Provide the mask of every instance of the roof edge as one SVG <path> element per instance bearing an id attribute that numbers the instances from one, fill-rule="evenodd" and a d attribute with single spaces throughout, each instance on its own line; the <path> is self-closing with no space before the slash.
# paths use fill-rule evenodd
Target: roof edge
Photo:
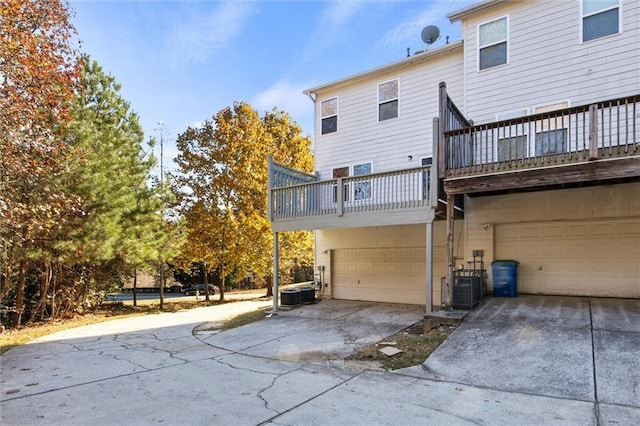
<path id="1" fill-rule="evenodd" d="M 484 2 L 478 3 L 457 11 L 452 12 L 446 15 L 446 16 L 450 21 L 452 23 L 459 21 L 469 16 L 474 14 L 485 10 L 506 2 L 510 0 L 485 0 Z"/>
<path id="2" fill-rule="evenodd" d="M 303 93 L 308 96 L 321 90 L 346 83 L 366 78 L 383 71 L 388 71 L 418 62 L 420 62 L 461 49 L 463 45 L 463 40 L 459 40 L 445 45 L 434 50 L 421 53 L 378 67 L 353 75 L 308 89 L 304 90 Z"/>

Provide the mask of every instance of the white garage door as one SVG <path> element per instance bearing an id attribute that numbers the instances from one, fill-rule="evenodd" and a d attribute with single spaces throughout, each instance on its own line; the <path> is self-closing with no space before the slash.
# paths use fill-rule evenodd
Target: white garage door
<path id="1" fill-rule="evenodd" d="M 618 219 L 614 220 L 561 222 L 544 222 L 496 225 L 495 229 L 496 259 L 514 259 L 520 262 L 518 270 L 518 291 L 523 293 L 615 297 L 640 297 L 640 219 Z"/>
<path id="2" fill-rule="evenodd" d="M 332 262 L 332 296 L 337 299 L 358 300 L 395 303 L 416 304 L 424 304 L 426 291 L 426 253 L 424 247 L 411 247 L 407 248 L 365 248 L 343 249 L 334 250 Z M 442 267 L 438 268 L 437 265 L 444 265 L 444 247 L 436 247 L 434 251 L 435 277 L 439 277 L 445 272 Z M 434 303 L 439 305 L 440 295 L 440 284 L 439 279 L 434 279 Z"/>

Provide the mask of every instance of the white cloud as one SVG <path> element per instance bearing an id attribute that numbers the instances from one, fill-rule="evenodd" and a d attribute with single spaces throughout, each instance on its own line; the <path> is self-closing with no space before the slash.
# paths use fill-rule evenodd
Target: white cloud
<path id="1" fill-rule="evenodd" d="M 213 56 L 220 50 L 228 45 L 234 37 L 240 34 L 245 23 L 255 8 L 255 4 L 250 2 L 227 1 L 219 3 L 213 2 L 197 5 L 188 15 L 179 18 L 174 22 L 169 42 L 169 46 L 172 58 L 179 63 L 203 62 Z M 207 9 L 213 4 L 218 7 L 212 12 Z"/>
<path id="2" fill-rule="evenodd" d="M 329 2 L 327 7 L 322 13 L 320 21 L 321 25 L 328 25 L 332 27 L 340 26 L 348 22 L 350 18 L 356 14 L 362 7 L 366 5 L 364 1 L 344 0 L 339 0 L 335 1 Z"/>
<path id="3" fill-rule="evenodd" d="M 387 47 L 394 47 L 400 44 L 410 42 L 414 42 L 419 39 L 422 30 L 426 25 L 437 24 L 434 20 L 443 20 L 445 14 L 450 11 L 450 4 L 436 4 L 425 10 L 417 16 L 410 20 L 398 24 L 392 29 L 386 32 L 380 40 L 378 44 Z"/>
<path id="4" fill-rule="evenodd" d="M 199 129 L 204 127 L 205 123 L 205 121 L 201 120 L 197 121 L 194 121 L 189 124 L 188 127 L 195 129 Z"/>
<path id="5" fill-rule="evenodd" d="M 381 47 L 394 47 L 405 44 L 412 45 L 422 43 L 420 38 L 422 29 L 428 25 L 437 25 L 441 30 L 440 34 L 443 39 L 448 35 L 450 30 L 453 26 L 446 17 L 447 14 L 459 9 L 466 7 L 477 2 L 477 0 L 457 0 L 446 2 L 431 2 L 430 6 L 410 20 L 398 23 L 394 28 L 386 32 L 377 43 Z"/>
<path id="6" fill-rule="evenodd" d="M 311 84 L 305 83 L 292 83 L 281 79 L 270 87 L 254 96 L 250 103 L 261 114 L 266 111 L 270 111 L 274 106 L 281 110 L 286 111 L 293 119 L 299 123 L 305 132 L 312 134 L 313 130 L 313 103 L 307 96 L 303 94 L 303 90 L 309 88 Z"/>
<path id="7" fill-rule="evenodd" d="M 336 1 L 323 2 L 324 7 L 315 22 L 315 27 L 308 38 L 300 56 L 297 61 L 296 66 L 297 69 L 303 68 L 314 62 L 321 55 L 331 46 L 339 46 L 349 34 L 352 29 L 349 25 L 367 5 L 367 1 L 341 0 Z"/>

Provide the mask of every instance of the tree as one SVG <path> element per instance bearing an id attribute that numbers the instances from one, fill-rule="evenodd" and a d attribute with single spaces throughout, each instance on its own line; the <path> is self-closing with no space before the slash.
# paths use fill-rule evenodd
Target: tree
<path id="1" fill-rule="evenodd" d="M 104 73 L 101 67 L 87 56 L 82 56 L 78 90 L 68 130 L 68 144 L 74 148 L 76 155 L 68 165 L 70 172 L 65 178 L 70 192 L 78 201 L 59 236 L 57 247 L 66 264 L 79 267 L 81 272 L 80 282 L 92 292 L 101 290 L 99 277 L 128 274 L 136 269 L 160 262 L 167 245 L 167 240 L 173 236 L 173 225 L 167 222 L 164 215 L 168 187 L 148 185 L 149 174 L 156 161 L 143 150 L 144 135 L 136 114 L 130 110 L 130 105 L 119 94 L 120 86 L 113 77 Z"/>
<path id="2" fill-rule="evenodd" d="M 76 52 L 70 41 L 74 31 L 69 21 L 69 5 L 59 0 L 40 1 L 34 0 L 0 0 L 0 153 L 0 256 L 4 256 L 0 273 L 0 297 L 15 292 L 15 308 L 14 325 L 19 326 L 22 320 L 25 284 L 28 268 L 34 259 L 41 259 L 48 248 L 48 238 L 68 207 L 69 198 L 61 188 L 56 185 L 58 177 L 64 172 L 69 150 L 61 138 L 73 95 L 73 78 L 75 74 Z"/>
<path id="3" fill-rule="evenodd" d="M 268 136 L 268 152 L 272 154 L 275 162 L 309 173 L 313 170 L 313 158 L 311 148 L 311 139 L 307 136 L 303 136 L 301 127 L 285 112 L 275 108 L 265 114 L 263 120 L 265 131 Z M 280 269 L 283 272 L 291 270 L 295 263 L 310 266 L 313 262 L 313 236 L 311 231 L 295 231 L 281 234 L 279 243 L 281 260 Z M 272 269 L 273 245 L 273 234 L 270 230 L 270 226 L 265 212 L 252 222 L 254 250 L 258 253 L 270 254 L 266 256 L 253 256 L 250 261 L 251 268 L 257 275 L 265 278 L 270 276 Z M 267 198 L 264 194 L 267 184 L 267 177 L 266 162 L 262 162 L 261 166 L 265 168 L 260 172 L 261 177 L 256 185 L 261 188 L 260 195 L 255 197 L 255 203 L 261 205 L 256 210 L 266 212 L 268 208 L 266 204 Z M 267 295 L 272 295 L 272 286 L 267 282 Z"/>
<path id="4" fill-rule="evenodd" d="M 307 170 L 311 168 L 310 138 L 301 136 L 301 128 L 291 120 L 285 112 L 274 110 L 262 117 L 250 106 L 242 101 L 220 111 L 200 128 L 190 128 L 178 137 L 177 144 L 180 154 L 176 160 L 180 168 L 180 174 L 176 180 L 187 232 L 187 248 L 182 252 L 190 262 L 202 262 L 214 270 L 218 270 L 221 278 L 221 300 L 224 300 L 224 282 L 233 271 L 246 272 L 251 271 L 261 276 L 268 276 L 272 253 L 272 238 L 266 212 L 266 196 L 268 155 L 273 153 L 277 160 L 289 165 Z"/>

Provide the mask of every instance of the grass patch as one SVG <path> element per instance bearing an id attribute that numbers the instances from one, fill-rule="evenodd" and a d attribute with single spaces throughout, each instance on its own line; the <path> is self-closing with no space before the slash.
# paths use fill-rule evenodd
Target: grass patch
<path id="1" fill-rule="evenodd" d="M 366 347 L 354 353 L 345 359 L 350 360 L 364 361 L 379 363 L 385 370 L 394 370 L 418 365 L 422 364 L 455 329 L 457 327 L 446 326 L 442 326 L 427 333 L 423 333 L 423 320 L 400 332 L 386 338 L 380 342 L 396 342 L 396 344 L 392 346 L 402 351 L 402 352 L 392 356 L 388 356 L 378 351 L 388 345 L 384 345 L 377 343 Z"/>
<path id="2" fill-rule="evenodd" d="M 266 311 L 270 310 L 272 307 L 261 307 L 254 311 L 248 312 L 237 316 L 225 322 L 220 329 L 222 331 L 232 329 L 264 319 L 267 315 Z"/>

